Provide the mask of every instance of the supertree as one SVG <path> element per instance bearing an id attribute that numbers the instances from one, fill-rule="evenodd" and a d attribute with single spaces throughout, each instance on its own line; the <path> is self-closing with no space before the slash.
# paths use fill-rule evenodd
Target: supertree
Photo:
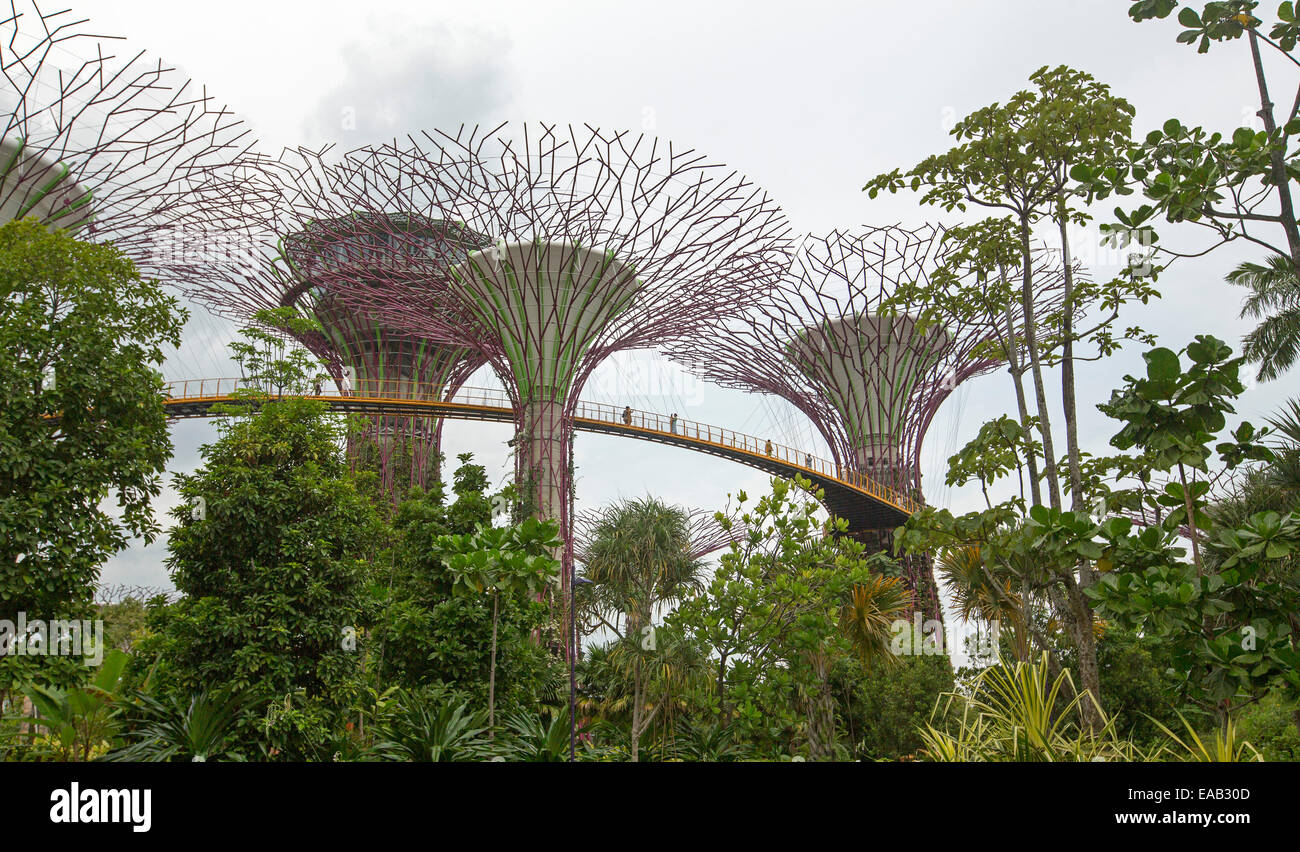
<path id="1" fill-rule="evenodd" d="M 361 396 L 428 400 L 449 398 L 485 360 L 473 349 L 396 331 L 371 315 L 356 309 L 342 297 L 350 288 L 363 287 L 382 293 L 394 272 L 406 263 L 401 248 L 411 242 L 426 246 L 435 257 L 485 247 L 487 239 L 453 223 L 398 213 L 313 220 L 301 231 L 285 236 L 281 258 L 289 269 L 285 278 L 292 283 L 279 293 L 280 305 L 298 308 L 318 319 L 324 332 L 304 341 L 329 364 L 348 392 Z M 351 453 L 356 462 L 378 468 L 381 490 L 396 497 L 408 483 L 425 487 L 440 449 L 442 420 L 428 416 L 374 416 L 362 433 L 350 435 Z M 403 241 L 391 245 L 387 235 L 398 229 L 403 233 Z M 427 286 L 441 286 L 442 275 L 430 275 Z M 421 258 L 418 267 L 428 273 L 427 261 Z"/>
<path id="2" fill-rule="evenodd" d="M 215 313 L 248 326 L 263 326 L 287 336 L 313 354 L 342 394 L 362 397 L 417 400 L 448 400 L 485 360 L 476 350 L 448 340 L 397 329 L 363 307 L 356 292 L 367 291 L 373 299 L 401 298 L 402 288 L 429 290 L 446 286 L 442 258 L 463 257 L 471 248 L 487 246 L 488 240 L 457 223 L 404 212 L 369 213 L 351 208 L 332 188 L 343 179 L 331 166 L 329 150 L 287 149 L 275 158 L 253 153 L 192 175 L 180 248 L 168 262 L 168 273 L 194 299 Z M 425 487 L 437 471 L 442 421 L 430 415 L 381 415 L 365 416 L 347 437 L 352 465 L 378 473 L 380 491 L 396 503 L 411 485 Z M 308 392 L 322 392 L 319 380 Z"/>
<path id="3" fill-rule="evenodd" d="M 788 262 L 788 226 L 779 208 L 746 178 L 695 152 L 637 134 L 555 126 L 502 126 L 486 131 L 433 132 L 386 145 L 355 150 L 332 162 L 300 150 L 279 161 L 277 175 L 296 175 L 292 203 L 279 207 L 303 221 L 329 219 L 373 236 L 373 225 L 387 222 L 383 243 L 400 256 L 379 288 L 357 273 L 332 280 L 339 303 L 400 333 L 474 352 L 489 362 L 506 387 L 516 413 L 516 474 L 525 513 L 559 520 L 566 540 L 562 595 L 567 600 L 572 560 L 570 528 L 572 411 L 586 378 L 603 359 L 616 351 L 652 347 L 747 303 L 772 284 Z M 396 223 L 413 219 L 450 223 L 487 246 L 460 240 L 428 240 Z"/>
<path id="4" fill-rule="evenodd" d="M 5 81 L 0 100 L 5 125 L 0 146 L 0 222 L 32 216 L 52 227 L 65 228 L 86 240 L 112 242 L 148 274 L 156 272 L 157 236 L 185 216 L 186 189 L 191 172 L 242 156 L 249 146 L 248 131 L 238 119 L 174 69 L 139 52 L 119 56 L 111 51 L 119 40 L 94 34 L 68 10 L 47 12 L 34 0 L 12 0 L 0 12 L 0 71 Z"/>
<path id="5" fill-rule="evenodd" d="M 894 226 L 804 238 L 781 285 L 751 309 L 712 325 L 704 336 L 671 348 L 670 355 L 702 377 L 725 386 L 779 395 L 806 414 L 826 441 L 842 478 L 869 478 L 921 501 L 921 450 L 927 430 L 941 405 L 961 383 L 997 367 L 995 328 L 977 322 L 958 326 L 937 322 L 926 310 L 911 312 L 892 298 L 902 285 L 924 282 L 944 264 L 943 230 L 931 225 L 915 231 Z M 903 566 L 918 609 L 931 619 L 942 616 L 929 558 L 906 558 Z M 849 532 L 876 550 L 891 547 L 891 530 L 854 529 Z"/>

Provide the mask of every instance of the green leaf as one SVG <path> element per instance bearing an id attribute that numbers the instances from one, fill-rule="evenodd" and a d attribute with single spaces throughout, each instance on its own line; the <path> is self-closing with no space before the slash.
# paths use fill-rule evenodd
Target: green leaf
<path id="1" fill-rule="evenodd" d="M 1154 381 L 1165 382 L 1176 380 L 1181 374 L 1181 368 L 1177 354 L 1169 349 L 1161 347 L 1149 351 L 1143 356 L 1147 363 L 1147 370 L 1148 378 Z"/>

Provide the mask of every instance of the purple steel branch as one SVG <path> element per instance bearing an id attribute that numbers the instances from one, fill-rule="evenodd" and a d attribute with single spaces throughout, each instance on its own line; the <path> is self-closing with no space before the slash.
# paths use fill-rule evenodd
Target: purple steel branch
<path id="1" fill-rule="evenodd" d="M 4 103 L 3 155 L 0 159 L 0 207 L 8 217 L 30 215 L 94 241 L 112 241 L 147 274 L 165 278 L 166 264 L 159 264 L 157 235 L 188 215 L 186 191 L 191 174 L 244 154 L 252 143 L 242 122 L 174 69 L 139 52 L 119 57 L 106 49 L 116 39 L 93 34 L 67 10 L 46 13 L 35 0 L 10 0 L 7 11 L 0 11 L 0 70 L 13 103 Z"/>

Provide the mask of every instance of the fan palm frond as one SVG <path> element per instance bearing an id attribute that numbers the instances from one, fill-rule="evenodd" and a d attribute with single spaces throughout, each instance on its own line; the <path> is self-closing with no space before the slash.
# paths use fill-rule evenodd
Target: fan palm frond
<path id="1" fill-rule="evenodd" d="M 876 660 L 894 660 L 889 648 L 894 635 L 893 623 L 907 614 L 911 607 L 911 596 L 900 578 L 890 578 L 874 575 L 866 583 L 854 584 L 849 601 L 842 608 L 839 624 L 841 630 L 864 662 Z"/>

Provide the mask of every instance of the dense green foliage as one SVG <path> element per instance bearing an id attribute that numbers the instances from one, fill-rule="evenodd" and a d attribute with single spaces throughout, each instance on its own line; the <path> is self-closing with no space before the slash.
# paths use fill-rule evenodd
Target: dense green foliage
<path id="1" fill-rule="evenodd" d="M 324 332 L 318 319 L 285 307 L 261 312 L 232 349 L 242 381 L 195 473 L 178 475 L 165 561 L 177 594 L 93 603 L 100 566 L 134 535 L 149 541 L 161 531 L 149 509 L 171 450 L 160 394 L 163 347 L 177 343 L 185 312 L 118 252 L 24 220 L 0 229 L 0 613 L 105 619 L 103 659 L 0 655 L 0 759 L 14 760 L 213 761 L 568 761 L 792 761 L 1300 761 L 1300 400 L 1292 400 L 1262 428 L 1237 417 L 1248 363 L 1262 381 L 1281 377 L 1300 357 L 1300 236 L 1291 195 L 1299 180 L 1300 95 L 1284 115 L 1269 99 L 1266 54 L 1299 66 L 1300 21 L 1290 1 L 1267 23 L 1254 0 L 1130 2 L 1133 21 L 1177 17 L 1180 41 L 1204 52 L 1235 40 L 1249 51 L 1261 125 L 1219 134 L 1172 119 L 1136 139 L 1133 105 L 1087 73 L 1064 66 L 1038 68 L 1025 87 L 956 121 L 950 148 L 867 180 L 866 193 L 916 192 L 921 203 L 976 216 L 946 230 L 944 262 L 930 274 L 899 282 L 881 310 L 914 317 L 918 327 L 976 326 L 987 331 L 973 357 L 1004 366 L 1015 407 L 978 426 L 948 462 L 946 485 L 979 484 L 983 508 L 961 514 L 926 505 L 891 534 L 896 553 L 869 553 L 842 519 L 827 518 L 808 479 L 777 480 L 754 502 L 742 491 L 716 520 L 732 540 L 713 561 L 693 538 L 692 512 L 648 496 L 601 508 L 583 544 L 565 543 L 559 523 L 530 517 L 527 481 L 493 492 L 485 469 L 465 454 L 421 489 L 410 485 L 415 440 L 393 438 L 373 414 L 343 418 L 308 396 L 339 364 L 323 364 L 298 342 Z M 1132 305 L 1151 302 L 1164 259 L 1183 256 L 1158 243 L 1157 221 L 1204 225 L 1217 244 L 1242 239 L 1268 253 L 1229 274 L 1257 327 L 1242 340 L 1242 356 L 1209 332 L 1171 349 L 1128 320 Z M 951 641 L 933 621 L 923 627 L 894 558 L 930 556 L 947 592 L 949 619 L 974 628 L 963 669 L 953 671 Z M 1119 275 L 1096 281 L 1074 258 L 1071 236 L 1110 197 L 1142 199 L 1101 227 L 1108 239 L 1133 252 Z M 1141 365 L 1104 400 L 1081 400 L 1077 374 L 1132 344 L 1143 346 Z M 1112 424 L 1107 456 L 1087 452 L 1079 434 L 1080 405 L 1095 406 Z M 1034 245 L 1044 229 L 1059 237 L 1059 253 Z M 380 482 L 381 455 L 398 471 Z"/>
<path id="2" fill-rule="evenodd" d="M 897 665 L 876 667 L 866 678 L 847 660 L 842 661 L 832 673 L 833 687 L 847 740 L 851 745 L 853 756 L 865 760 L 903 760 L 917 758 L 924 744 L 920 732 L 929 721 L 941 697 L 956 687 L 949 657 L 935 654 L 901 657 Z"/>
<path id="3" fill-rule="evenodd" d="M 159 531 L 149 506 L 160 490 L 162 474 L 171 449 L 162 402 L 162 347 L 178 344 L 185 313 L 156 283 L 141 278 L 130 261 L 112 247 L 81 242 L 62 231 L 49 231 L 31 218 L 0 225 L 0 615 L 10 618 L 23 611 L 32 619 L 84 617 L 102 564 L 136 535 L 149 540 Z M 116 513 L 106 503 L 115 499 Z"/>
<path id="4" fill-rule="evenodd" d="M 164 610 L 156 629 L 164 638 L 156 650 L 164 660 L 159 678 L 195 691 L 212 682 L 276 694 L 302 689 L 315 695 L 338 687 L 354 669 L 358 655 L 344 648 L 345 634 L 363 621 L 367 555 L 376 547 L 379 520 L 373 506 L 358 494 L 337 448 L 337 432 L 325 418 L 322 404 L 294 399 L 266 403 L 255 416 L 233 422 L 219 441 L 202 449 L 205 466 L 193 476 L 177 476 L 177 489 L 184 502 L 172 513 L 177 522 L 170 535 L 168 565 L 182 600 Z"/>
<path id="5" fill-rule="evenodd" d="M 547 607 L 538 599 L 559 567 L 549 554 L 555 543 L 555 526 L 527 518 L 516 527 L 492 528 L 492 500 L 486 492 L 487 480 L 484 469 L 463 456 L 452 485 L 456 500 L 447 505 L 439 483 L 426 494 L 417 491 L 399 507 L 394 523 L 397 545 L 388 574 L 384 607 L 375 628 L 378 674 L 383 682 L 411 686 L 435 684 L 462 690 L 486 700 L 493 718 L 497 696 L 527 704 L 552 697 L 556 676 L 553 661 L 543 648 L 529 637 L 547 625 Z"/>

